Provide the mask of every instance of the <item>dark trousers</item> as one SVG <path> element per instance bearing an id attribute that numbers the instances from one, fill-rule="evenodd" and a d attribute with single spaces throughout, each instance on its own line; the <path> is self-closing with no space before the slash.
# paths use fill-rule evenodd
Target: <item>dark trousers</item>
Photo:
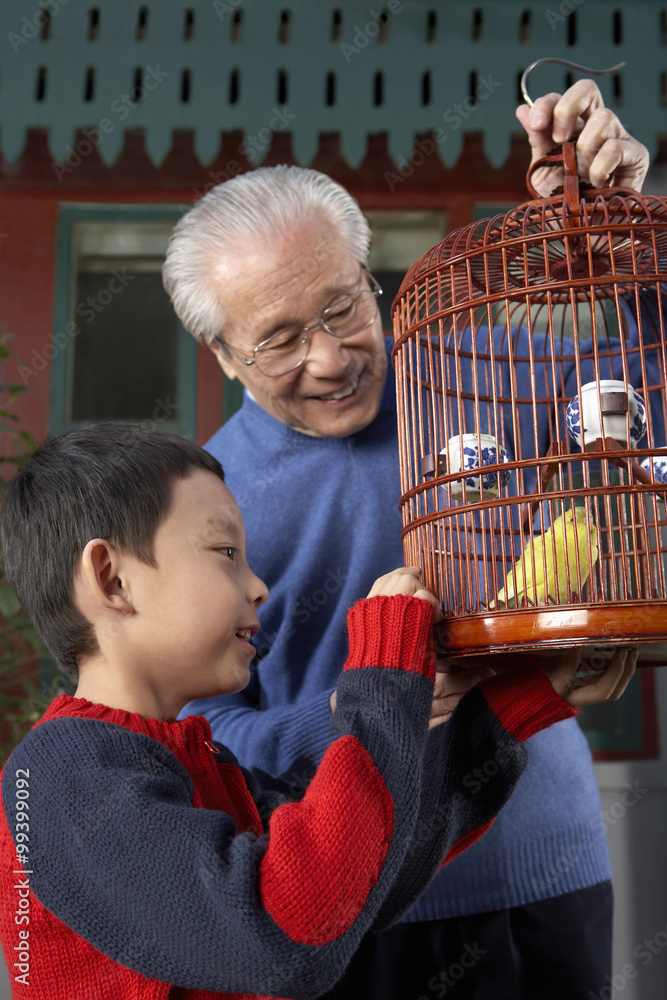
<path id="1" fill-rule="evenodd" d="M 604 882 L 589 888 L 525 906 L 464 917 L 421 923 L 399 924 L 383 932 L 366 936 L 341 981 L 322 1000 L 507 1000 L 592 1000 L 607 984 L 611 971 L 612 883 Z"/>

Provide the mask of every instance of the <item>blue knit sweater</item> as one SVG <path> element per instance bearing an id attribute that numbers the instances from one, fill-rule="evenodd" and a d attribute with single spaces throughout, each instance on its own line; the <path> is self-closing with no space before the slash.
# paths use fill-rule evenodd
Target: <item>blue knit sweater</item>
<path id="1" fill-rule="evenodd" d="M 244 763 L 298 787 L 303 786 L 334 737 L 328 700 L 345 658 L 345 609 L 365 595 L 376 578 L 403 563 L 394 381 L 391 365 L 380 412 L 373 424 L 346 439 L 309 437 L 287 427 L 265 412 L 246 392 L 242 409 L 221 428 L 205 447 L 223 464 L 227 484 L 239 503 L 246 525 L 248 562 L 269 587 L 270 599 L 260 611 L 261 629 L 257 637 L 258 653 L 248 688 L 240 694 L 193 702 L 185 710 L 207 716 L 215 737 L 231 747 Z M 441 873 L 405 919 L 429 920 L 521 905 L 587 887 L 609 878 L 611 871 L 600 800 L 588 745 L 575 720 L 568 720 L 529 740 L 529 763 L 512 798 L 486 836 Z M 576 372 L 573 364 L 565 382 L 576 393 Z M 518 395 L 530 396 L 529 384 L 523 393 L 520 379 L 529 377 L 527 369 L 519 375 Z M 642 385 L 641 372 L 630 369 L 630 382 Z M 593 372 L 583 371 L 582 382 L 594 377 Z M 629 328 L 637 330 L 628 309 Z M 548 416 L 545 412 L 544 435 L 548 434 Z M 521 451 L 529 455 L 527 440 Z"/>

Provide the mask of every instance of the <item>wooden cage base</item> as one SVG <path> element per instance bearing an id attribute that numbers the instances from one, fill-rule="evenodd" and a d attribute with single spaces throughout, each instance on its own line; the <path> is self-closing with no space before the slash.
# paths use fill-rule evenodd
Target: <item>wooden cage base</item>
<path id="1" fill-rule="evenodd" d="M 570 606 L 531 608 L 445 619 L 435 627 L 436 642 L 446 654 L 455 658 L 488 653 L 503 653 L 578 646 L 605 647 L 639 645 L 639 666 L 667 666 L 667 602 L 637 602 L 608 603 L 603 607 Z"/>

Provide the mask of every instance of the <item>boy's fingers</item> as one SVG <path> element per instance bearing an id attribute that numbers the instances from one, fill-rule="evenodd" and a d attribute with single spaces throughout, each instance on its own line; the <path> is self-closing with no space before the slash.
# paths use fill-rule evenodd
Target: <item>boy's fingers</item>
<path id="1" fill-rule="evenodd" d="M 573 689 L 575 675 L 580 666 L 582 651 L 579 646 L 566 651 L 558 651 L 550 657 L 545 657 L 541 665 L 543 671 L 547 674 L 556 693 L 568 701 Z"/>
<path id="2" fill-rule="evenodd" d="M 400 567 L 382 576 L 376 580 L 367 596 L 389 596 L 400 593 L 412 594 L 415 587 L 420 587 L 420 571 L 418 567 Z"/>
<path id="3" fill-rule="evenodd" d="M 413 596 L 426 600 L 434 607 L 434 613 L 433 622 L 435 623 L 443 619 L 444 616 L 441 609 L 440 604 L 436 596 L 426 589 L 422 587 L 415 592 Z"/>
<path id="4" fill-rule="evenodd" d="M 414 596 L 427 601 L 431 604 L 434 610 L 433 622 L 439 622 L 443 617 L 438 599 L 424 586 L 421 580 L 421 570 L 417 567 L 400 567 L 375 581 L 369 593 L 368 598 L 379 596 L 392 596 L 399 595 Z"/>
<path id="5" fill-rule="evenodd" d="M 461 697 L 470 690 L 481 682 L 494 676 L 496 672 L 492 667 L 488 666 L 473 667 L 465 670 L 453 675 L 442 674 L 437 676 L 445 677 L 449 677 L 450 688 L 448 693 L 457 695 Z"/>
<path id="6" fill-rule="evenodd" d="M 455 674 L 441 673 L 436 674 L 434 690 L 434 702 L 452 696 L 460 697 L 482 681 L 494 676 L 495 672 L 490 666 L 485 666 L 467 669 Z"/>

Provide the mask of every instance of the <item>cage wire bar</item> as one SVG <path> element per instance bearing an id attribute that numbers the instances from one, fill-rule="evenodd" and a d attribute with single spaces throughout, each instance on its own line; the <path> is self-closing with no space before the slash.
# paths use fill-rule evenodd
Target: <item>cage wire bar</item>
<path id="1" fill-rule="evenodd" d="M 573 144 L 567 143 L 556 155 L 564 170 L 564 186 L 549 198 L 538 199 L 529 177 L 545 161 L 532 165 L 527 182 L 534 199 L 506 214 L 472 224 L 449 235 L 409 269 L 393 306 L 405 563 L 422 567 L 426 584 L 439 596 L 445 616 L 439 638 L 451 655 L 578 644 L 605 646 L 641 642 L 640 659 L 667 662 L 667 408 L 664 322 L 667 294 L 667 200 L 624 189 L 579 190 Z"/>

